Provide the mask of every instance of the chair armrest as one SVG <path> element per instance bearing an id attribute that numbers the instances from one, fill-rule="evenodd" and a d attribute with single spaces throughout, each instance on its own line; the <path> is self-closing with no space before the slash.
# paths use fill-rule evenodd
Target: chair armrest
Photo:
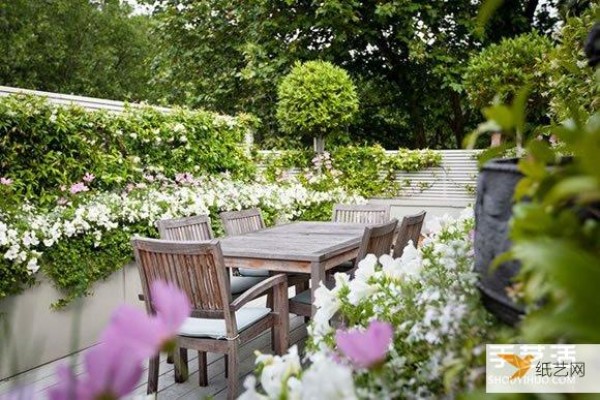
<path id="1" fill-rule="evenodd" d="M 287 291 L 287 278 L 286 274 L 278 274 L 258 283 L 246 291 L 230 304 L 230 310 L 235 311 L 239 310 L 243 305 L 265 293 L 266 291 L 279 285 L 282 285 Z"/>

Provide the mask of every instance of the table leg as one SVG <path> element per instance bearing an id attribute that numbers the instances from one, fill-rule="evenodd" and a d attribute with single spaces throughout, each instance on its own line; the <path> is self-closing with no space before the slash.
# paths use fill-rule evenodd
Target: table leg
<path id="1" fill-rule="evenodd" d="M 311 291 L 312 315 L 314 315 L 316 311 L 316 307 L 314 306 L 315 294 L 316 289 L 318 288 L 320 283 L 325 281 L 325 266 L 319 262 L 311 262 Z"/>

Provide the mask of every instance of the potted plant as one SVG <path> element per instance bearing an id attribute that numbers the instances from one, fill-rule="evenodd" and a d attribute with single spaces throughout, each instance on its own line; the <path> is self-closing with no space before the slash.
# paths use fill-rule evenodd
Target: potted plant
<path id="1" fill-rule="evenodd" d="M 478 135 L 484 132 L 501 132 L 515 143 L 515 157 L 491 160 L 484 164 L 479 175 L 475 212 L 476 218 L 475 241 L 475 268 L 480 274 L 480 287 L 485 305 L 503 321 L 514 325 L 520 320 L 525 311 L 524 306 L 515 300 L 515 278 L 521 271 L 521 258 L 513 253 L 513 242 L 515 238 L 522 239 L 523 232 L 527 232 L 530 227 L 514 226 L 523 215 L 513 216 L 514 211 L 526 213 L 528 201 L 535 201 L 540 192 L 553 185 L 564 176 L 568 176 L 578 163 L 569 157 L 564 157 L 546 141 L 540 139 L 539 130 L 526 125 L 525 114 L 529 89 L 523 89 L 516 95 L 511 106 L 497 105 L 483 109 L 487 119 L 470 138 L 470 145 L 473 145 Z M 563 150 L 576 156 L 580 149 L 574 145 L 573 137 L 594 130 L 581 123 L 570 122 L 570 127 L 557 126 L 551 129 L 562 142 Z M 589 205 L 583 210 L 577 210 L 577 217 L 581 221 L 591 218 L 599 218 L 590 212 Z M 503 145 L 487 153 L 494 155 L 505 151 L 507 146 Z M 576 202 L 572 201 L 570 207 L 575 208 Z"/>
<path id="2" fill-rule="evenodd" d="M 297 62 L 290 72 L 282 81 L 278 89 L 277 119 L 283 132 L 290 135 L 314 136 L 315 150 L 318 154 L 324 152 L 324 139 L 325 135 L 340 134 L 352 120 L 358 109 L 358 98 L 354 84 L 345 70 L 326 61 L 309 61 L 302 64 Z"/>

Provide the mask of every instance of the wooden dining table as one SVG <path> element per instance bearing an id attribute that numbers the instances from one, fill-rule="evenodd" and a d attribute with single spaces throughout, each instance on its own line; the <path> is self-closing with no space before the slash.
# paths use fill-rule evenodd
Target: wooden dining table
<path id="1" fill-rule="evenodd" d="M 357 257 L 359 247 L 366 225 L 362 224 L 330 222 L 295 222 L 237 236 L 229 236 L 220 240 L 226 266 L 233 268 L 245 268 L 290 273 L 303 273 L 310 274 L 311 284 L 311 298 L 314 304 L 314 293 L 320 282 L 324 281 L 326 271 L 346 261 L 352 260 Z M 313 315 L 316 310 L 313 304 Z"/>

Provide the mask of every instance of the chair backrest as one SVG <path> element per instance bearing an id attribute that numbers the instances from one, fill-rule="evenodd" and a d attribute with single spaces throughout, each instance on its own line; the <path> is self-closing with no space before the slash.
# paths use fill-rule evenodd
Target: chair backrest
<path id="1" fill-rule="evenodd" d="M 402 221 L 396 241 L 394 245 L 393 256 L 395 258 L 401 257 L 405 248 L 409 241 L 412 241 L 415 247 L 419 244 L 418 243 L 422 227 L 426 214 L 424 210 L 416 214 L 405 216 Z"/>
<path id="2" fill-rule="evenodd" d="M 390 219 L 390 206 L 382 205 L 374 205 L 370 204 L 366 205 L 354 205 L 336 204 L 334 207 L 332 220 L 335 222 L 360 223 L 380 224 L 387 223 Z"/>
<path id="3" fill-rule="evenodd" d="M 212 231 L 210 218 L 206 215 L 199 215 L 197 216 L 186 217 L 177 219 L 161 220 L 157 222 L 159 233 L 161 238 L 166 240 L 189 241 L 203 241 L 212 240 L 214 236 Z"/>
<path id="4" fill-rule="evenodd" d="M 146 307 L 148 312 L 153 313 L 152 296 L 149 289 L 154 280 L 161 280 L 175 284 L 187 295 L 191 303 L 193 311 L 192 315 L 196 317 L 225 319 L 228 334 L 237 334 L 235 321 L 229 309 L 229 305 L 232 300 L 230 289 L 230 283 L 227 274 L 219 241 L 214 240 L 206 242 L 178 241 L 170 241 L 137 237 L 132 239 L 136 262 L 139 270 Z"/>
<path id="5" fill-rule="evenodd" d="M 390 222 L 376 226 L 366 227 L 363 236 L 359 249 L 358 255 L 356 259 L 354 267 L 351 271 L 351 275 L 354 275 L 354 272 L 358 266 L 358 263 L 368 254 L 373 254 L 379 257 L 382 255 L 390 253 L 394 238 L 395 231 L 398 221 L 393 218 Z"/>
<path id="6" fill-rule="evenodd" d="M 220 217 L 223 223 L 225 233 L 229 236 L 239 235 L 263 229 L 266 227 L 260 211 L 258 208 L 249 209 L 238 211 L 220 212 Z"/>

